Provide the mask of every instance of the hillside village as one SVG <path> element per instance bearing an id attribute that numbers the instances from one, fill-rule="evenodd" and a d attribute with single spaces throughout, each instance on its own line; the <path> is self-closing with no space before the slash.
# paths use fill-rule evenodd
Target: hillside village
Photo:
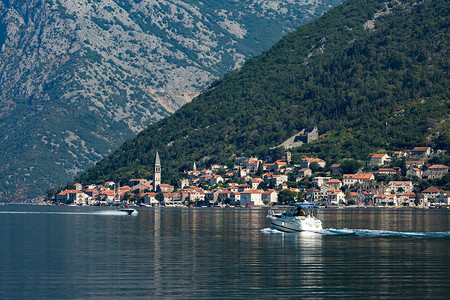
<path id="1" fill-rule="evenodd" d="M 236 158 L 233 168 L 214 164 L 207 169 L 197 170 L 195 162 L 191 171 L 184 172 L 176 186 L 161 182 L 161 162 L 157 152 L 155 160 L 155 171 L 152 179 L 132 179 L 122 186 L 114 182 L 106 182 L 101 185 L 92 184 L 85 186 L 75 183 L 73 188 L 61 191 L 52 199 L 52 203 L 67 205 L 107 205 L 132 204 L 146 206 L 237 206 L 246 207 L 285 204 L 296 201 L 304 201 L 321 206 L 342 206 L 346 205 L 369 206 L 426 207 L 448 207 L 450 203 L 450 192 L 431 186 L 421 190 L 423 185 L 417 183 L 422 179 L 435 180 L 448 178 L 448 165 L 432 164 L 433 158 L 441 156 L 445 151 L 434 151 L 429 147 L 415 147 L 412 151 L 388 153 L 377 153 L 368 158 L 364 165 L 357 161 L 348 160 L 341 164 L 333 163 L 328 165 L 323 159 L 308 157 L 301 159 L 299 164 L 293 163 L 291 152 L 285 152 L 285 158 L 273 161 L 269 156 L 265 161 L 254 157 L 246 158 Z M 354 173 L 347 172 L 353 168 Z"/>

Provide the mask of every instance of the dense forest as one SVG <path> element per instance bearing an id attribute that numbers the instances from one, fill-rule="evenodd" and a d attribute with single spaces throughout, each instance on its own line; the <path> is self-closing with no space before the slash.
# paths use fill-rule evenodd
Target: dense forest
<path id="1" fill-rule="evenodd" d="M 321 138 L 314 142 L 291 150 L 295 157 L 312 154 L 331 162 L 345 158 L 364 159 L 373 152 L 380 150 L 410 149 L 415 146 L 430 146 L 449 150 L 449 59 L 447 51 L 449 36 L 449 1 L 409 1 L 349 0 L 284 38 L 268 51 L 246 62 L 243 67 L 215 82 L 199 96 L 172 115 L 150 126 L 136 137 L 123 144 L 116 152 L 100 161 L 76 180 L 83 183 L 107 180 L 124 180 L 134 177 L 151 177 L 155 152 L 159 151 L 163 167 L 163 181 L 175 180 L 180 172 L 191 168 L 194 161 L 200 166 L 215 163 L 229 163 L 233 157 L 254 155 L 262 158 L 270 153 L 271 149 L 302 129 L 318 126 Z"/>

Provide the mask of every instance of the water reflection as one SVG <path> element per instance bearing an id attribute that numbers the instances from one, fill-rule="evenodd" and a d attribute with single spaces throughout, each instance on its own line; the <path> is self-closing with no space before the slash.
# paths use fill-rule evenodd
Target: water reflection
<path id="1" fill-rule="evenodd" d="M 391 210 L 322 210 L 321 217 L 329 233 L 302 232 L 298 233 L 282 233 L 271 229 L 266 217 L 267 211 L 254 209 L 193 209 L 189 208 L 141 209 L 137 217 L 89 214 L 85 211 L 59 208 L 64 214 L 2 214 L 0 220 L 2 240 L 0 244 L 0 298 L 153 298 L 292 298 L 306 297 L 407 298 L 425 296 L 429 298 L 444 299 L 448 292 L 449 249 L 450 243 L 448 236 L 435 237 L 431 234 L 421 237 L 406 238 L 400 234 L 387 236 L 383 233 L 411 231 L 448 231 L 449 212 L 445 211 Z M 343 232 L 332 232 L 329 227 Z"/>

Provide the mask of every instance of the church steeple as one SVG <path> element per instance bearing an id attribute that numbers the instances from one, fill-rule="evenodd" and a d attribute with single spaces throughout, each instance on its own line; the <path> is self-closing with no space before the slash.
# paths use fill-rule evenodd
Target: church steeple
<path id="1" fill-rule="evenodd" d="M 159 155 L 158 150 L 156 153 L 155 162 L 155 166 L 154 170 L 153 181 L 154 191 L 157 191 L 157 187 L 161 184 L 161 167 Z"/>

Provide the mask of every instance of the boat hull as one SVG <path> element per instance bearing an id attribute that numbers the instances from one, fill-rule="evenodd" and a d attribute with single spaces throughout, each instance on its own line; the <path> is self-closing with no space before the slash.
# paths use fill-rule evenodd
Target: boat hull
<path id="1" fill-rule="evenodd" d="M 310 231 L 317 232 L 322 230 L 322 225 L 321 221 L 313 217 L 309 217 L 301 219 L 294 217 L 288 217 L 273 215 L 266 216 L 270 222 L 275 229 L 285 232 L 291 232 Z"/>
<path id="2" fill-rule="evenodd" d="M 125 209 L 119 209 L 118 211 L 125 213 L 129 215 L 134 214 L 132 213 L 136 213 L 138 212 L 134 209 L 127 209 L 123 208 Z"/>

